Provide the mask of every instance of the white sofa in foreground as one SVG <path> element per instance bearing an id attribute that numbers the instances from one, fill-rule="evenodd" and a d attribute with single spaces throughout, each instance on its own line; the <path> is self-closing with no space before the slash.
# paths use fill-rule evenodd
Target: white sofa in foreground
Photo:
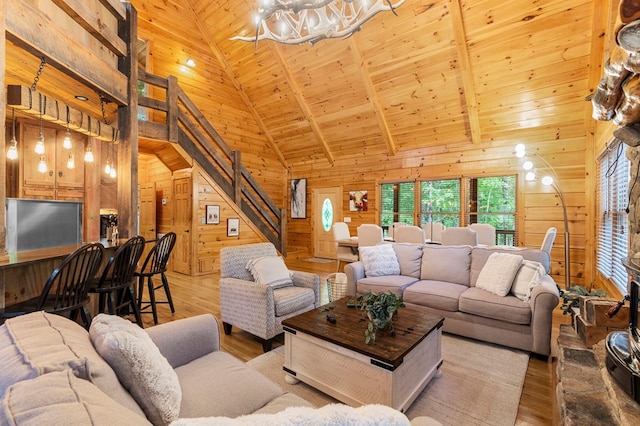
<path id="1" fill-rule="evenodd" d="M 373 425 L 382 418 L 386 424 L 406 425 L 433 425 L 438 423 L 426 417 L 417 418 L 411 422 L 401 413 L 388 407 L 378 406 L 368 411 L 365 406 L 359 411 L 340 404 L 315 411 L 307 401 L 291 393 L 284 393 L 281 388 L 231 355 L 220 350 L 219 323 L 213 315 L 202 315 L 176 321 L 145 329 L 119 317 L 102 314 L 95 317 L 89 333 L 82 327 L 66 318 L 41 311 L 7 320 L 0 329 L 0 425 L 144 425 L 265 424 L 321 424 L 312 419 L 324 419 L 323 424 L 339 424 L 324 421 L 331 419 L 349 418 L 349 424 Z"/>
<path id="2" fill-rule="evenodd" d="M 551 353 L 552 311 L 559 303 L 559 292 L 556 284 L 548 274 L 550 266 L 549 254 L 543 250 L 511 248 L 401 244 L 381 244 L 360 250 L 361 261 L 344 266 L 348 282 L 347 294 L 354 295 L 370 292 L 392 291 L 402 297 L 406 305 L 445 317 L 444 331 L 459 335 L 528 351 L 547 356 Z"/>

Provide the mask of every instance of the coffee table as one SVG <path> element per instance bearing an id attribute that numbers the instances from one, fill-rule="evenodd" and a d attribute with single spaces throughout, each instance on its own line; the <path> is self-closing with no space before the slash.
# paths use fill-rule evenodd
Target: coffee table
<path id="1" fill-rule="evenodd" d="M 283 368 L 286 373 L 285 379 L 290 383 L 301 381 L 347 404 L 354 406 L 377 403 L 387 405 L 404 412 L 434 376 L 439 375 L 442 363 L 441 344 L 443 317 L 426 313 L 410 308 L 400 308 L 394 319 L 395 334 L 391 335 L 387 330 L 377 332 L 375 344 L 365 344 L 365 331 L 368 321 L 360 309 L 347 306 L 347 297 L 283 321 L 285 336 L 285 359 Z M 327 320 L 327 314 L 332 314 L 336 320 L 334 324 Z"/>

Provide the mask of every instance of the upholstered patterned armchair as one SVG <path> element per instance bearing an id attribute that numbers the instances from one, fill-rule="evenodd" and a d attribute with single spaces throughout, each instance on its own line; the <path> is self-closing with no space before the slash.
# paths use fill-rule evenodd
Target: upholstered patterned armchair
<path id="1" fill-rule="evenodd" d="M 247 266 L 249 261 L 264 257 L 274 258 L 278 256 L 275 246 L 269 242 L 222 248 L 220 254 L 220 265 L 221 277 L 219 283 L 221 315 L 225 334 L 229 335 L 234 325 L 262 339 L 264 352 L 271 350 L 273 338 L 283 332 L 282 321 L 289 318 L 320 306 L 320 281 L 318 275 L 299 271 L 290 271 L 292 285 L 282 286 L 275 286 L 257 282 Z"/>

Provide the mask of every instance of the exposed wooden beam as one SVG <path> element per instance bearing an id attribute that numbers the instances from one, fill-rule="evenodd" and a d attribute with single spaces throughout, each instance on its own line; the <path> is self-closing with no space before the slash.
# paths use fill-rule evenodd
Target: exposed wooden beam
<path id="1" fill-rule="evenodd" d="M 383 138 L 387 147 L 388 155 L 396 155 L 396 147 L 387 122 L 383 112 L 384 110 L 379 103 L 373 83 L 371 79 L 367 64 L 363 59 L 362 50 L 357 40 L 356 41 L 357 36 L 353 36 L 349 38 L 351 52 L 357 62 L 360 63 L 360 71 L 361 79 L 366 89 L 369 100 L 373 107 L 373 111 L 382 133 Z"/>
<path id="2" fill-rule="evenodd" d="M 235 74 L 232 67 L 227 60 L 219 46 L 212 36 L 210 31 L 195 12 L 192 0 L 186 0 L 187 5 L 192 13 L 194 21 L 215 57 L 222 66 L 225 72 L 232 82 L 236 91 L 240 96 L 272 149 L 285 169 L 288 166 L 286 160 L 277 145 L 269 130 L 254 106 Z"/>
<path id="3" fill-rule="evenodd" d="M 109 10 L 109 11 L 123 21 L 126 17 L 126 9 L 121 0 L 99 0 L 102 5 Z"/>
<path id="4" fill-rule="evenodd" d="M 468 51 L 460 0 L 450 0 L 451 10 L 451 19 L 460 67 L 460 71 L 462 79 L 464 96 L 467 107 L 469 125 L 472 143 L 477 144 L 481 143 L 482 136 L 478 114 L 478 106 L 477 102 L 471 62 Z"/>
<path id="5" fill-rule="evenodd" d="M 126 46 L 123 40 L 118 37 L 116 33 L 99 21 L 94 10 L 93 12 L 88 9 L 85 1 L 77 0 L 51 0 L 53 2 L 83 28 L 96 38 L 116 55 L 122 57 L 127 55 Z"/>
<path id="6" fill-rule="evenodd" d="M 282 52 L 281 48 L 275 43 L 268 43 L 268 44 L 276 59 L 298 104 L 310 125 L 323 150 L 326 157 L 330 164 L 334 164 L 334 160 L 333 155 L 326 141 L 314 115 L 311 111 L 302 92 L 290 71 Z"/>
<path id="7" fill-rule="evenodd" d="M 1 87 L 5 87 L 6 83 L 6 58 L 7 54 L 6 49 L 6 1 L 0 1 L 0 83 Z M 7 161 L 0 161 L 0 205 L 4 207 L 6 205 L 7 187 L 7 175 L 6 171 Z M 6 208 L 0 209 L 0 255 L 6 254 Z M 0 96 L 0 119 L 2 123 L 6 123 L 7 108 L 6 107 L 6 96 Z M 6 146 L 6 139 L 7 131 L 2 131 L 0 137 L 0 148 L 5 155 L 7 151 Z M 4 296 L 0 302 L 0 307 L 4 307 Z"/>
<path id="8" fill-rule="evenodd" d="M 113 64 L 109 64 L 78 42 L 70 35 L 65 33 L 42 12 L 26 2 L 6 1 L 6 39 L 37 57 L 46 57 L 47 63 L 73 79 L 102 94 L 108 99 L 114 101 L 120 105 L 127 105 L 127 77 L 116 70 Z"/>
<path id="9" fill-rule="evenodd" d="M 107 142 L 116 142 L 118 137 L 118 129 L 110 125 L 104 123 L 99 119 L 92 117 L 61 102 L 23 86 L 13 85 L 7 86 L 7 108 L 14 108 L 22 113 L 30 115 L 39 118 L 41 113 L 40 110 L 40 104 L 42 101 L 42 117 L 43 121 L 55 123 L 67 127 L 67 107 L 69 112 L 68 123 L 69 129 Z"/>

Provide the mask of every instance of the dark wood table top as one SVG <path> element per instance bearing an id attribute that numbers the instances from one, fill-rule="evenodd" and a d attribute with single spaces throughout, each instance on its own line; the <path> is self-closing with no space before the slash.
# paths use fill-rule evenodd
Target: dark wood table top
<path id="1" fill-rule="evenodd" d="M 299 331 L 323 340 L 330 342 L 391 365 L 395 369 L 401 364 L 405 356 L 430 333 L 443 325 L 444 317 L 425 313 L 415 309 L 404 307 L 400 308 L 394 317 L 395 334 L 391 334 L 388 330 L 377 331 L 375 343 L 365 344 L 365 332 L 368 322 L 366 315 L 360 308 L 347 306 L 347 301 L 353 298 L 349 296 L 283 321 L 283 326 L 291 330 Z M 335 324 L 327 320 L 327 314 L 332 314 L 336 320 Z"/>

